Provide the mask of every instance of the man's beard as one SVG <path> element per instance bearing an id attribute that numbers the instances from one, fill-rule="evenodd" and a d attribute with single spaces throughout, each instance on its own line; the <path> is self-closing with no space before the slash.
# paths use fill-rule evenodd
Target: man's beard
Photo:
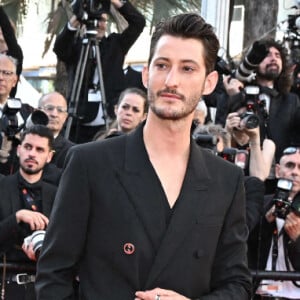
<path id="1" fill-rule="evenodd" d="M 155 94 L 149 89 L 148 96 L 149 106 L 155 115 L 161 119 L 170 120 L 176 121 L 184 118 L 191 114 L 195 109 L 199 101 L 200 97 L 199 95 L 194 95 L 188 99 L 182 95 L 180 95 L 180 99 L 175 100 L 177 101 L 181 101 L 186 105 L 180 110 L 171 108 L 167 109 L 166 107 L 161 107 L 158 105 L 156 105 L 157 101 L 156 101 L 162 92 L 166 92 L 171 93 L 178 95 L 175 91 L 166 91 L 168 90 L 161 91 Z"/>
<path id="2" fill-rule="evenodd" d="M 268 67 L 264 73 L 261 73 L 258 69 L 257 75 L 259 78 L 269 80 L 276 80 L 279 76 L 280 74 L 278 70 L 276 69 L 277 70 L 271 69 L 273 70 L 268 70 Z"/>
<path id="3" fill-rule="evenodd" d="M 34 175 L 39 173 L 43 168 L 38 168 L 34 169 L 21 165 L 20 166 L 20 167 L 25 174 L 30 175 Z"/>

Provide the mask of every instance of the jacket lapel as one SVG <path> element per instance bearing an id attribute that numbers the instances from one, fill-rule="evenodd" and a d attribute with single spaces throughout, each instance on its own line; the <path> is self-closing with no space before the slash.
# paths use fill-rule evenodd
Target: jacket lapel
<path id="1" fill-rule="evenodd" d="M 154 251 L 158 248 L 162 233 L 164 232 L 166 226 L 165 222 L 164 211 L 162 205 L 161 197 L 163 197 L 163 190 L 156 174 L 151 164 L 143 142 L 143 136 L 142 132 L 143 126 L 140 126 L 135 132 L 127 136 L 125 152 L 125 164 L 123 172 L 120 172 L 119 176 L 121 183 L 126 191 L 133 206 L 144 227 L 146 233 L 153 246 Z"/>

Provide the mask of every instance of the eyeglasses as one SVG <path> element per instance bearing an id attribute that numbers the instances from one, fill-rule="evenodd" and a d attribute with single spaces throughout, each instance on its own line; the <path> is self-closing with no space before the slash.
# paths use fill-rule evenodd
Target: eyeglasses
<path id="1" fill-rule="evenodd" d="M 300 151 L 300 148 L 298 147 L 289 147 L 283 150 L 283 155 L 289 155 L 294 154 Z"/>
<path id="2" fill-rule="evenodd" d="M 15 72 L 6 70 L 0 70 L 0 74 L 2 74 L 3 78 L 9 78 L 15 74 Z"/>
<path id="3" fill-rule="evenodd" d="M 47 112 L 52 112 L 56 109 L 58 113 L 66 113 L 67 111 L 67 109 L 61 106 L 56 106 L 52 105 L 48 104 L 50 105 L 46 105 L 41 108 Z"/>

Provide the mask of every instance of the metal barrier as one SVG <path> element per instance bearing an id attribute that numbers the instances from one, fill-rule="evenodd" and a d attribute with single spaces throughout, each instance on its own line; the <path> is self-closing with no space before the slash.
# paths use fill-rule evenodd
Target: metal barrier
<path id="1" fill-rule="evenodd" d="M 268 271 L 256 270 L 258 271 L 251 270 L 251 274 L 254 280 L 255 279 L 260 279 L 258 280 L 264 279 L 281 280 L 285 280 L 300 281 L 300 272 L 292 271 Z"/>

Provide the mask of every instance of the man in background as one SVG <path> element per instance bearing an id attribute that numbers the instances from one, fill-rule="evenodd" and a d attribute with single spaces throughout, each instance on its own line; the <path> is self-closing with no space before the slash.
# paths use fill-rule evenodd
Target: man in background
<path id="1" fill-rule="evenodd" d="M 3 264 L 0 276 L 1 277 L 0 284 L 4 299 L 22 299 L 35 300 L 34 286 L 35 276 L 35 254 L 32 249 L 33 245 L 29 245 L 30 249 L 23 245 L 24 238 L 30 235 L 35 231 L 40 230 L 45 230 L 49 221 L 49 217 L 56 191 L 56 187 L 42 181 L 41 178 L 45 165 L 50 162 L 53 154 L 52 150 L 53 136 L 51 132 L 47 127 L 40 125 L 35 125 L 21 133 L 20 144 L 17 149 L 17 154 L 19 161 L 19 169 L 14 175 L 9 175 L 0 180 L 0 254 Z M 26 254 L 30 254 L 31 260 Z M 14 268 L 8 268 L 12 264 Z"/>
<path id="2" fill-rule="evenodd" d="M 52 92 L 42 96 L 39 101 L 39 109 L 43 111 L 48 117 L 48 127 L 52 132 L 54 137 L 54 141 L 53 145 L 54 153 L 51 163 L 55 164 L 58 168 L 62 168 L 63 166 L 66 155 L 70 147 L 75 144 L 64 137 L 63 133 L 64 124 L 66 120 L 68 115 L 67 108 L 67 102 L 63 95 L 58 92 Z"/>

